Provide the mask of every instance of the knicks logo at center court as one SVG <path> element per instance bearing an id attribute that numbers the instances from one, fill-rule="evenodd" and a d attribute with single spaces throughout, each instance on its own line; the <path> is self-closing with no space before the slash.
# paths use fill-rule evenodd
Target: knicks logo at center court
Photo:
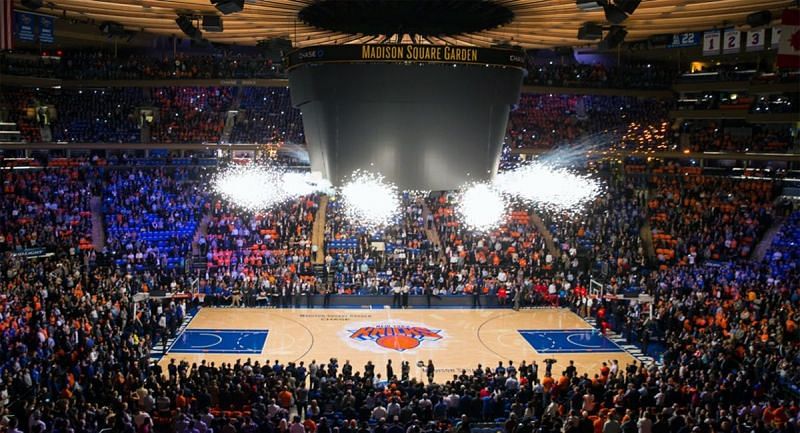
<path id="1" fill-rule="evenodd" d="M 431 342 L 441 340 L 443 337 L 441 330 L 431 329 L 425 326 L 398 324 L 385 324 L 387 325 L 364 326 L 354 330 L 348 330 L 349 334 L 349 341 L 364 344 L 375 344 L 380 347 L 398 351 L 403 351 L 417 348 L 421 343 L 426 341 Z"/>

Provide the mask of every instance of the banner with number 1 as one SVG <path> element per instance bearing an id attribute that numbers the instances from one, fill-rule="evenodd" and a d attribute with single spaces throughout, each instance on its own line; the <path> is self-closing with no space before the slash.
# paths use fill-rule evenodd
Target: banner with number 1
<path id="1" fill-rule="evenodd" d="M 703 55 L 707 56 L 718 55 L 720 54 L 721 44 L 721 33 L 718 29 L 704 32 L 703 39 Z"/>

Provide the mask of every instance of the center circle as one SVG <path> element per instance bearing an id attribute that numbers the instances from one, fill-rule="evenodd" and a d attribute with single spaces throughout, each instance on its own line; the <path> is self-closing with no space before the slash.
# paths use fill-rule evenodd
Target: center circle
<path id="1" fill-rule="evenodd" d="M 418 339 L 403 335 L 392 335 L 378 338 L 376 342 L 379 346 L 390 349 L 401 351 L 412 349 L 417 347 L 420 343 Z"/>
<path id="2" fill-rule="evenodd" d="M 413 1 L 393 0 L 318 0 L 299 11 L 298 18 L 310 26 L 347 34 L 359 34 L 373 36 L 404 35 L 426 37 L 449 36 L 477 32 L 498 27 L 510 23 L 514 17 L 513 11 L 493 1 L 455 0 L 417 0 Z"/>

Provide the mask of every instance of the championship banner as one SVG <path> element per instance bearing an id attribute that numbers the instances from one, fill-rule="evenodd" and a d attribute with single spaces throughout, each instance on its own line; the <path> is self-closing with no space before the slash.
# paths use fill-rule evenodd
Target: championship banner
<path id="1" fill-rule="evenodd" d="M 747 33 L 747 37 L 746 41 L 745 46 L 746 51 L 760 51 L 764 49 L 765 43 L 765 36 L 766 32 L 764 28 L 757 30 L 752 30 Z"/>
<path id="2" fill-rule="evenodd" d="M 42 43 L 54 43 L 54 22 L 55 18 L 51 16 L 28 12 L 20 11 L 14 11 L 14 34 L 17 39 L 21 41 L 34 42 L 38 41 Z"/>
<path id="3" fill-rule="evenodd" d="M 741 31 L 734 29 L 728 29 L 724 31 L 723 38 L 724 43 L 721 51 L 725 54 L 730 54 L 739 53 L 741 46 Z"/>
<path id="4" fill-rule="evenodd" d="M 38 15 L 39 25 L 39 38 L 40 42 L 45 43 L 54 43 L 54 18 L 50 16 Z"/>
<path id="5" fill-rule="evenodd" d="M 34 42 L 36 38 L 35 30 L 34 29 L 36 21 L 36 16 L 27 12 L 15 11 L 14 16 L 15 32 L 16 38 L 22 41 Z"/>
<path id="6" fill-rule="evenodd" d="M 783 68 L 787 68 L 800 69 L 800 9 L 785 9 L 782 16 L 782 23 L 780 43 L 777 60 L 778 67 Z"/>
<path id="7" fill-rule="evenodd" d="M 472 64 L 525 68 L 525 55 L 523 51 L 511 49 L 428 45 L 399 45 L 377 44 L 358 45 L 315 46 L 303 48 L 290 52 L 286 57 L 284 62 L 288 70 L 301 64 L 316 63 L 403 63 L 407 62 L 428 63 Z"/>
<path id="8" fill-rule="evenodd" d="M 710 31 L 706 31 L 703 36 L 703 48 L 702 52 L 704 56 L 711 56 L 720 54 L 721 36 L 721 32 L 718 30 L 712 30 Z"/>

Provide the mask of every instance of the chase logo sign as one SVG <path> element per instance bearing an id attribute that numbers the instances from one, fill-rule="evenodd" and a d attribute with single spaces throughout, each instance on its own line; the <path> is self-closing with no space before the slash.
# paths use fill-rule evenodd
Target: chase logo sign
<path id="1" fill-rule="evenodd" d="M 373 351 L 382 351 L 386 349 L 401 352 L 415 349 L 422 344 L 436 344 L 445 337 L 442 330 L 433 329 L 423 324 L 399 323 L 379 323 L 377 324 L 362 324 L 358 327 L 351 327 L 346 330 L 346 338 L 350 346 L 360 346 L 359 349 Z"/>
<path id="2" fill-rule="evenodd" d="M 321 48 L 319 49 L 313 49 L 299 52 L 298 57 L 300 60 L 313 59 L 318 59 L 324 57 L 324 52 Z"/>

